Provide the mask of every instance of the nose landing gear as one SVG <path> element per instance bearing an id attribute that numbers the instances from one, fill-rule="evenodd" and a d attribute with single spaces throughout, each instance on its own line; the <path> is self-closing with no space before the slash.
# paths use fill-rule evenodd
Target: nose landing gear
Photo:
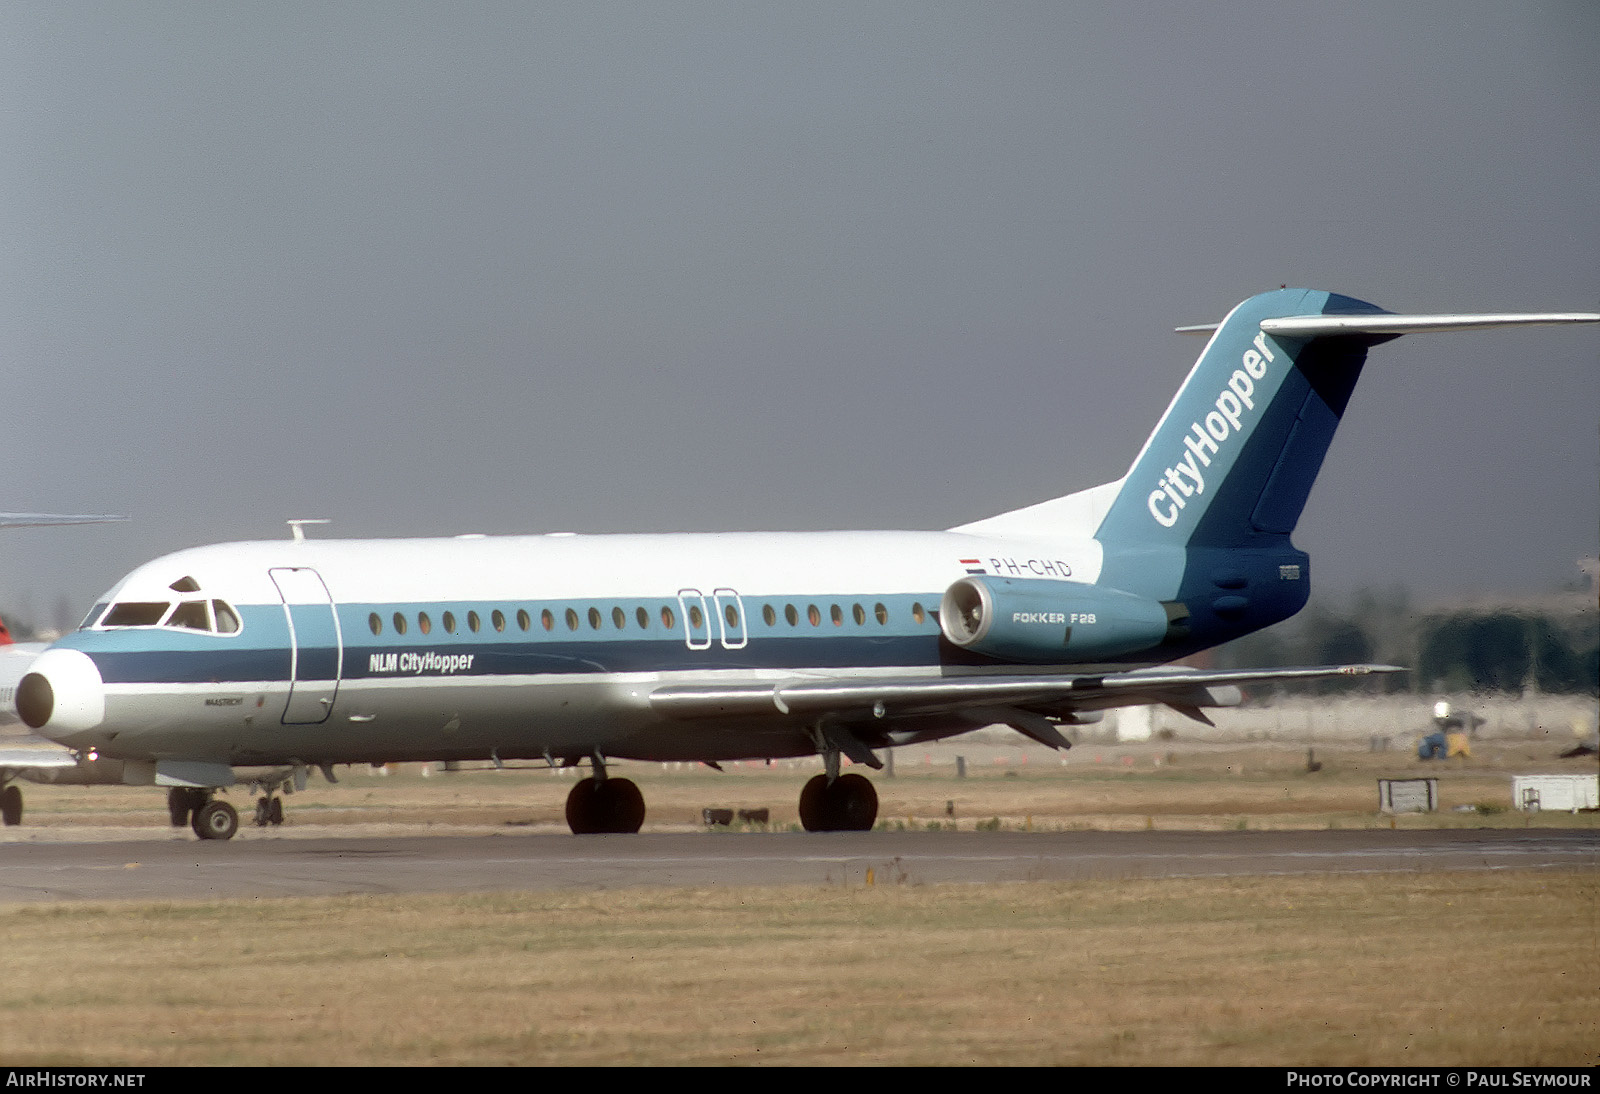
<path id="1" fill-rule="evenodd" d="M 199 838 L 209 840 L 228 840 L 238 831 L 238 814 L 230 804 L 220 799 L 211 799 L 195 812 L 191 824 L 192 829 Z"/>
<path id="2" fill-rule="evenodd" d="M 22 819 L 24 805 L 22 791 L 14 785 L 7 784 L 0 791 L 0 816 L 5 826 L 15 826 L 20 824 Z"/>
<path id="3" fill-rule="evenodd" d="M 187 824 L 201 840 L 228 840 L 236 834 L 239 822 L 237 811 L 226 801 L 214 798 L 208 789 L 190 787 L 173 787 L 168 790 L 169 819 L 173 827 L 182 827 Z"/>
<path id="4" fill-rule="evenodd" d="M 258 798 L 253 819 L 256 826 L 261 827 L 282 825 L 284 818 L 282 799 L 275 793 Z"/>

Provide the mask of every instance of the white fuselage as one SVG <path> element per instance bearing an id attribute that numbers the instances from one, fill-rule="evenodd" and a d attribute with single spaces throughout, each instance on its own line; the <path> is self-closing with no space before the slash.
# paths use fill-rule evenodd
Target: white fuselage
<path id="1" fill-rule="evenodd" d="M 674 720 L 652 709 L 648 696 L 658 685 L 919 676 L 985 669 L 952 657 L 936 619 L 940 596 L 953 580 L 977 572 L 1074 583 L 1093 583 L 1102 562 L 1096 542 L 990 537 L 950 532 L 841 532 L 513 537 L 234 543 L 177 552 L 134 570 L 49 657 L 93 659 L 103 701 L 76 718 L 58 718 L 48 731 L 64 744 L 130 760 L 199 759 L 231 764 L 606 755 L 664 759 L 714 759 L 802 754 L 817 750 L 803 717 Z M 905 740 L 970 729 L 971 721 L 910 719 L 896 726 Z"/>

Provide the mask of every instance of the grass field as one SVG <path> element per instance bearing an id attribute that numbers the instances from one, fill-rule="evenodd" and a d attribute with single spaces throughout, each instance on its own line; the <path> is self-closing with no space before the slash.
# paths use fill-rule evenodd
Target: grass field
<path id="1" fill-rule="evenodd" d="M 1063 754 L 1013 744 L 977 741 L 901 750 L 893 778 L 875 774 L 881 824 L 890 827 L 1120 828 L 1215 829 L 1252 828 L 1558 826 L 1600 827 L 1600 814 L 1545 813 L 1533 817 L 1511 810 L 1510 777 L 1512 773 L 1593 773 L 1594 757 L 1559 760 L 1549 745 L 1514 742 L 1480 743 L 1471 759 L 1423 762 L 1408 753 L 1318 749 L 1310 772 L 1305 748 L 1141 745 L 1082 746 Z M 564 828 L 564 799 L 577 773 L 524 768 L 424 774 L 416 765 L 376 772 L 361 766 L 344 770 L 335 786 L 314 775 L 306 789 L 285 799 L 289 831 L 298 825 L 417 824 L 490 829 L 517 826 Z M 616 763 L 613 770 L 639 781 L 648 803 L 647 830 L 698 829 L 702 808 L 768 809 L 773 827 L 795 826 L 799 787 L 820 768 L 814 760 L 727 764 L 722 774 L 698 765 Z M 28 829 L 70 826 L 166 827 L 162 792 L 148 787 L 29 787 L 25 828 L 4 830 L 3 838 L 28 838 Z M 1391 818 L 1378 812 L 1378 778 L 1439 778 L 1440 812 Z M 242 789 L 229 792 L 248 831 L 250 798 Z M 956 777 L 955 756 L 964 758 L 967 777 Z"/>
<path id="2" fill-rule="evenodd" d="M 8 907 L 0 910 L 7 974 L 0 1026 L 0 1065 L 334 1064 L 697 1064 L 1580 1065 L 1600 1061 L 1600 891 L 1593 871 L 962 886 L 656 891 Z"/>
<path id="3" fill-rule="evenodd" d="M 1581 870 L 928 886 L 878 879 L 878 885 L 0 906 L 7 975 L 0 1005 L 0 1065 L 429 1064 L 631 1064 L 1592 1065 L 1600 1061 L 1600 875 Z M 1077 749 L 1066 764 L 1047 754 L 968 746 L 966 779 L 943 757 L 898 756 L 895 778 L 876 778 L 887 826 L 1198 829 L 1473 825 L 1596 827 L 1596 814 L 1519 814 L 1508 809 L 1510 771 L 1593 771 L 1593 761 L 1554 761 L 1508 744 L 1447 765 L 1424 765 L 1400 753 L 1317 751 L 1321 769 L 1308 771 L 1304 749 Z M 284 836 L 340 825 L 471 833 L 559 824 L 570 775 L 524 770 L 425 775 L 411 767 L 382 775 L 359 769 L 291 796 Z M 794 797 L 811 767 L 782 764 L 708 770 L 625 764 L 650 801 L 649 828 L 696 828 L 701 807 L 771 808 L 774 827 L 793 823 Z M 159 791 L 135 788 L 29 787 L 29 827 L 4 830 L 6 840 L 167 831 Z M 1377 777 L 1439 776 L 1443 812 L 1394 819 L 1377 814 Z"/>

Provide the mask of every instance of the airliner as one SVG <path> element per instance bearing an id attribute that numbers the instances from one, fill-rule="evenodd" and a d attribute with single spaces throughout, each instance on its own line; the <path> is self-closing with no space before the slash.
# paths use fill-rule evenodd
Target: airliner
<path id="1" fill-rule="evenodd" d="M 521 760 L 590 768 L 569 793 L 565 816 L 574 834 L 638 832 L 647 808 L 635 782 L 607 772 L 612 759 L 706 762 L 821 755 L 824 769 L 800 789 L 799 818 L 808 831 L 867 830 L 877 819 L 873 783 L 844 764 L 880 768 L 879 751 L 1002 724 L 1051 747 L 1068 748 L 1070 727 L 1121 705 L 1164 704 L 1203 721 L 1254 682 L 1399 670 L 1367 665 L 1232 671 L 1190 669 L 1171 662 L 1291 617 L 1307 602 L 1311 564 L 1290 538 L 1371 346 L 1404 334 L 1531 324 L 1597 323 L 1600 313 L 1402 315 L 1332 292 L 1284 288 L 1249 298 L 1217 325 L 1181 329 L 1209 334 L 1207 345 L 1126 474 L 1118 481 L 941 531 L 860 531 L 736 534 L 479 536 L 343 541 L 305 535 L 181 550 L 137 568 L 96 603 L 78 630 L 46 649 L 18 685 L 16 707 L 25 724 L 83 755 L 120 758 L 127 778 L 185 794 L 197 836 L 227 840 L 238 828 L 237 812 L 214 792 L 236 783 L 240 765 L 283 765 L 288 774 L 258 804 L 258 820 L 314 769 L 359 762 Z"/>

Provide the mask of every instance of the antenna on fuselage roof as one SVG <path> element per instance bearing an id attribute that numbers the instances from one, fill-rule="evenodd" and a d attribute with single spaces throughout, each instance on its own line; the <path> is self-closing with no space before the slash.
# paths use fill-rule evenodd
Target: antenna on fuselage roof
<path id="1" fill-rule="evenodd" d="M 297 542 L 305 542 L 304 526 L 329 524 L 332 520 L 325 518 L 306 518 L 304 519 L 292 519 L 285 521 L 291 528 L 293 540 Z"/>

